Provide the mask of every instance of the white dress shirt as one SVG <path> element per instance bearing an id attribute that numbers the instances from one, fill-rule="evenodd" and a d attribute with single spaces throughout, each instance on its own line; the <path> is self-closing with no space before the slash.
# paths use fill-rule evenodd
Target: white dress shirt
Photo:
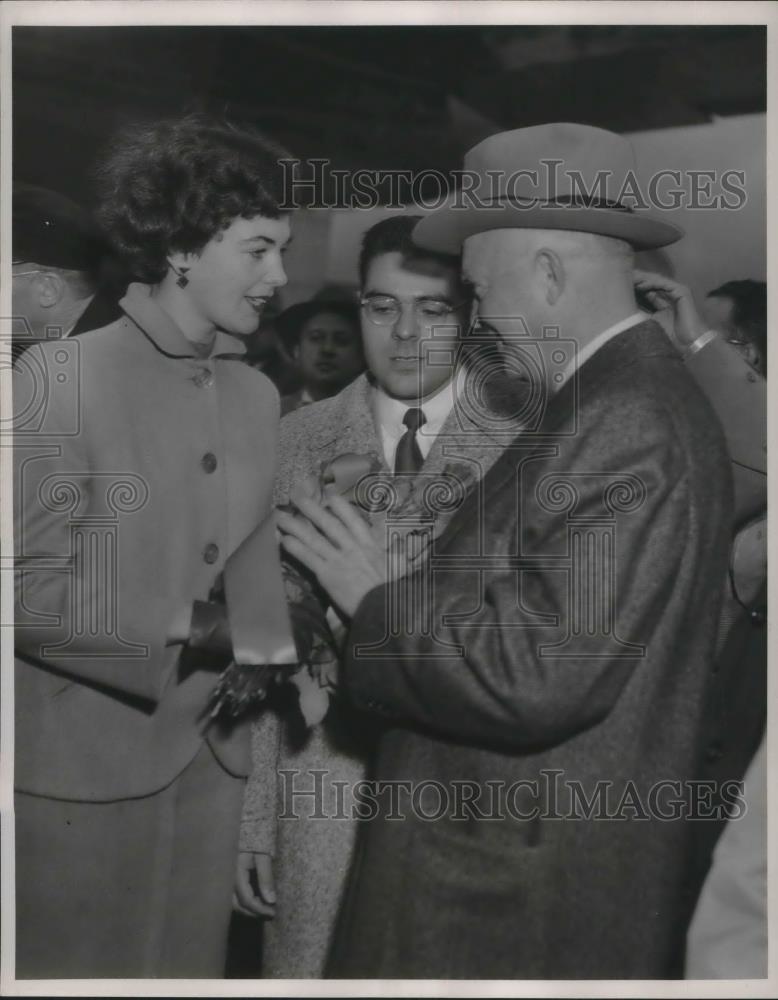
<path id="1" fill-rule="evenodd" d="M 462 368 L 455 377 L 450 380 L 433 395 L 423 400 L 417 401 L 400 400 L 390 396 L 377 385 L 373 389 L 372 404 L 374 417 L 385 459 L 389 468 L 393 470 L 397 445 L 407 429 L 403 422 L 404 414 L 410 409 L 421 408 L 426 418 L 424 423 L 417 433 L 417 442 L 422 455 L 426 459 L 436 437 L 452 410 L 455 400 L 457 391 L 461 389 Z"/>

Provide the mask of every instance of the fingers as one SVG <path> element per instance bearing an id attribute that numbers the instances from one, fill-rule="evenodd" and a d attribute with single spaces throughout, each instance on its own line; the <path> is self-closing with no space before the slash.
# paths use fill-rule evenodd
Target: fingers
<path id="1" fill-rule="evenodd" d="M 276 894 L 271 856 L 267 854 L 255 854 L 254 858 L 258 889 L 263 902 L 269 905 L 274 905 L 276 901 Z"/>
<path id="2" fill-rule="evenodd" d="M 290 539 L 296 541 L 312 554 L 322 560 L 331 555 L 333 546 L 315 527 L 304 519 L 284 512 L 277 512 L 277 524 L 283 534 L 282 544 L 290 551 L 287 544 Z"/>
<path id="3" fill-rule="evenodd" d="M 409 544 L 408 537 L 402 538 L 399 535 L 392 538 L 386 556 L 386 575 L 389 580 L 395 580 L 404 575 L 408 566 L 409 560 Z"/>
<path id="4" fill-rule="evenodd" d="M 249 872 L 239 865 L 237 872 L 233 895 L 233 907 L 244 915 L 253 917 L 257 915 L 253 908 L 255 904 L 255 897 L 250 885 Z"/>
<path id="5" fill-rule="evenodd" d="M 332 512 L 352 534 L 354 539 L 361 545 L 373 545 L 373 539 L 368 525 L 365 520 L 349 501 L 339 495 L 331 495 L 328 500 L 328 507 Z"/>
<path id="6" fill-rule="evenodd" d="M 648 286 L 658 288 L 664 288 L 670 285 L 675 285 L 673 281 L 658 273 L 639 269 L 635 269 L 633 273 L 633 280 L 636 285 L 643 286 Z"/>
<path id="7" fill-rule="evenodd" d="M 320 579 L 322 573 L 326 567 L 326 561 L 315 553 L 302 541 L 290 534 L 283 536 L 281 542 L 283 548 L 289 555 L 298 560 L 309 569 L 316 577 Z"/>
<path id="8" fill-rule="evenodd" d="M 255 893 L 251 884 L 251 873 L 255 868 L 255 855 L 241 852 L 238 857 L 233 898 L 233 909 L 245 916 L 254 917 L 261 916 L 266 917 L 275 915 L 275 907 L 266 900 L 259 894 Z"/>
<path id="9" fill-rule="evenodd" d="M 240 902 L 236 891 L 233 891 L 232 900 L 232 907 L 233 911 L 245 917 L 248 917 L 254 919 L 257 915 L 243 906 Z"/>
<path id="10" fill-rule="evenodd" d="M 298 504 L 299 511 L 328 539 L 330 543 L 340 549 L 347 549 L 353 542 L 353 535 L 346 527 L 343 521 L 336 517 L 328 510 L 320 504 L 301 498 Z M 325 555 L 320 549 L 315 549 L 319 554 Z"/>
<path id="11" fill-rule="evenodd" d="M 636 269 L 633 274 L 633 280 L 636 287 L 644 292 L 652 290 L 658 292 L 662 292 L 674 298 L 682 297 L 688 293 L 688 288 L 673 279 L 657 273 Z"/>
<path id="12" fill-rule="evenodd" d="M 672 300 L 665 294 L 656 291 L 641 289 L 641 290 L 652 307 L 658 310 L 661 310 L 672 306 Z"/>
<path id="13" fill-rule="evenodd" d="M 633 278 L 635 282 L 644 282 L 653 283 L 658 280 L 658 281 L 662 281 L 662 276 L 656 272 L 652 272 L 644 269 L 636 268 L 633 271 Z"/>

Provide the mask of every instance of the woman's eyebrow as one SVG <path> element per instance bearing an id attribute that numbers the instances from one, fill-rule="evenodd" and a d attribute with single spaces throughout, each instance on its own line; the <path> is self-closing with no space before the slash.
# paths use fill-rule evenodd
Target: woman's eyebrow
<path id="1" fill-rule="evenodd" d="M 278 241 L 270 236 L 259 234 L 254 236 L 248 237 L 240 241 L 240 245 L 247 245 L 261 241 L 270 246 L 274 246 L 278 245 Z M 287 247 L 293 242 L 293 237 L 290 236 L 287 240 L 283 242 L 282 246 Z"/>

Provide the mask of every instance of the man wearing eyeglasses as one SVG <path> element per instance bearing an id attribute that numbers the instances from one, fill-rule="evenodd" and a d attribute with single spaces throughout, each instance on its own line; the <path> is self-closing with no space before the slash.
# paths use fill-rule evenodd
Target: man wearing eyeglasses
<path id="1" fill-rule="evenodd" d="M 433 258 L 408 258 L 407 250 L 398 249 L 398 238 L 410 238 L 411 219 L 388 219 L 367 232 L 360 265 L 362 286 L 361 306 L 363 345 L 373 384 L 372 411 L 387 467 L 403 472 L 419 470 L 454 403 L 454 367 L 461 325 L 468 321 L 469 304 L 452 266 Z"/>
<path id="2" fill-rule="evenodd" d="M 412 239 L 427 250 L 463 253 L 463 270 L 473 285 L 479 314 L 509 361 L 537 346 L 537 396 L 548 400 L 539 423 L 522 430 L 452 517 L 425 564 L 403 576 L 377 556 L 354 512 L 341 498 L 299 499 L 301 517 L 278 513 L 286 553 L 304 563 L 350 620 L 342 661 L 345 691 L 381 726 L 373 777 L 381 784 L 404 781 L 417 789 L 416 805 L 398 823 L 387 804 L 363 831 L 326 973 L 334 979 L 665 979 L 676 972 L 684 905 L 682 885 L 690 847 L 689 817 L 705 814 L 693 788 L 731 525 L 731 487 L 724 437 L 707 400 L 661 329 L 636 307 L 632 277 L 634 251 L 670 245 L 683 235 L 674 225 L 622 202 L 623 180 L 637 173 L 629 140 L 601 129 L 565 121 L 492 135 L 466 154 L 463 166 L 480 203 L 463 203 L 461 189 L 417 225 Z M 656 796 L 672 786 L 679 808 L 671 814 Z M 402 599 L 432 587 L 428 604 Z M 410 609 L 400 628 L 390 615 L 397 606 Z"/>
<path id="3" fill-rule="evenodd" d="M 385 218 L 365 233 L 360 258 L 360 324 L 368 371 L 334 397 L 299 409 L 282 420 L 279 448 L 280 464 L 275 503 L 286 504 L 296 484 L 331 460 L 346 454 L 373 455 L 383 471 L 402 478 L 406 486 L 422 477 L 432 479 L 453 462 L 468 462 L 476 478 L 482 475 L 519 428 L 516 418 L 476 404 L 465 389 L 462 343 L 470 312 L 470 301 L 460 282 L 458 256 L 420 250 L 409 238 L 419 216 Z M 236 892 L 243 913 L 276 918 L 264 927 L 263 976 L 280 978 L 321 977 L 351 857 L 357 826 L 350 806 L 354 785 L 365 777 L 374 727 L 353 714 L 340 696 L 334 698 L 323 722 L 303 738 L 287 725 L 279 740 L 276 717 L 265 711 L 255 730 L 254 749 L 257 766 L 247 793 Z M 324 770 L 319 810 L 329 818 L 314 819 L 312 799 L 304 791 L 316 787 L 315 771 Z M 284 791 L 289 781 L 276 773 L 295 770 L 294 789 L 303 795 L 293 804 Z M 345 805 L 337 810 L 335 783 L 346 786 Z M 275 821 L 276 815 L 296 809 L 301 818 Z M 275 851 L 275 887 L 268 855 Z M 323 690 L 303 696 L 328 698 Z M 254 871 L 258 892 L 249 882 Z M 267 765 L 277 756 L 277 767 Z"/>
<path id="4" fill-rule="evenodd" d="M 64 195 L 41 187 L 18 183 L 13 188 L 12 304 L 13 316 L 13 353 L 15 358 L 36 341 L 73 336 L 107 325 L 121 315 L 117 302 L 100 289 L 96 277 L 105 247 L 87 212 Z"/>

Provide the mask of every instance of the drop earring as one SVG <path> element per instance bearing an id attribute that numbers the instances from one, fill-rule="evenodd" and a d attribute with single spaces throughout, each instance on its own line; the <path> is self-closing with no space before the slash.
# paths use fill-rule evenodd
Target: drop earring
<path id="1" fill-rule="evenodd" d="M 171 262 L 169 262 L 171 268 L 177 276 L 176 283 L 182 289 L 188 286 L 189 280 L 186 276 L 187 268 L 178 268 Z"/>

